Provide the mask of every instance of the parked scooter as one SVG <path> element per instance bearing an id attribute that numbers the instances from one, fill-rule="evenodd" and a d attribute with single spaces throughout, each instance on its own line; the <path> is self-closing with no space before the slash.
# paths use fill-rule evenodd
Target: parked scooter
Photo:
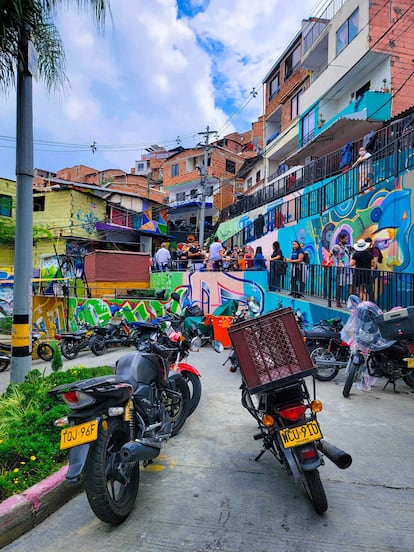
<path id="1" fill-rule="evenodd" d="M 55 421 L 55 425 L 62 427 L 60 443 L 60 449 L 70 449 L 68 470 L 65 478 L 72 483 L 82 481 L 91 507 L 96 516 L 104 522 L 116 525 L 124 521 L 133 509 L 138 490 L 140 461 L 147 465 L 158 456 L 164 443 L 169 437 L 177 434 L 185 422 L 189 405 L 189 393 L 187 384 L 179 372 L 169 372 L 168 364 L 159 354 L 134 352 L 121 357 L 117 362 L 115 374 L 58 386 L 50 391 L 49 395 L 63 400 L 70 409 L 70 415 Z"/>
<path id="2" fill-rule="evenodd" d="M 376 378 L 386 378 L 385 389 L 390 382 L 396 392 L 395 383 L 401 378 L 409 387 L 414 388 L 414 307 L 399 308 L 383 313 L 376 304 L 369 301 L 360 301 L 358 297 L 351 295 L 348 299 L 347 306 L 352 312 L 341 333 L 342 338 L 349 343 L 351 351 L 346 370 L 347 376 L 343 391 L 343 396 L 348 398 L 354 381 L 361 378 L 359 386 L 365 391 L 369 391 Z"/>
<path id="3" fill-rule="evenodd" d="M 336 377 L 340 368 L 346 368 L 350 352 L 350 347 L 342 338 L 340 333 L 343 327 L 343 321 L 339 317 L 328 320 L 322 320 L 314 326 L 308 329 L 302 331 L 310 356 L 316 369 L 314 374 L 315 378 L 321 381 L 330 381 Z"/>
<path id="4" fill-rule="evenodd" d="M 316 399 L 316 385 L 313 377 L 313 399 L 309 393 L 305 376 L 312 376 L 314 369 L 291 308 L 272 311 L 265 315 L 250 319 L 230 327 L 229 332 L 239 363 L 242 374 L 241 397 L 242 404 L 257 422 L 259 431 L 253 439 L 263 441 L 263 449 L 256 458 L 257 462 L 265 452 L 269 451 L 295 480 L 302 483 L 309 498 L 316 512 L 321 514 L 327 510 L 328 506 L 326 495 L 318 470 L 324 463 L 323 454 L 342 469 L 349 467 L 352 461 L 351 456 L 324 440 L 317 418 L 317 413 L 322 410 L 322 403 Z"/>

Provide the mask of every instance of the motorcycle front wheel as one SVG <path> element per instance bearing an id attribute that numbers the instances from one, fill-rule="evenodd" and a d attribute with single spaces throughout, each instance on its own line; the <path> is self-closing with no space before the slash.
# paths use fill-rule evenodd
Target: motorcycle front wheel
<path id="1" fill-rule="evenodd" d="M 319 345 L 315 345 L 309 349 L 309 354 L 314 366 L 316 369 L 315 374 L 315 378 L 320 381 L 330 381 L 336 377 L 340 369 L 336 366 L 328 365 L 318 365 L 316 359 L 320 358 L 326 361 L 336 362 L 335 356 L 324 347 Z"/>
<path id="2" fill-rule="evenodd" d="M 358 365 L 354 363 L 353 362 L 349 368 L 349 369 L 346 381 L 345 382 L 343 390 L 343 396 L 348 399 L 353 384 L 355 380 L 356 374 L 358 369 Z"/>
<path id="3" fill-rule="evenodd" d="M 324 488 L 322 482 L 321 482 L 319 473 L 317 469 L 309 471 L 302 471 L 302 481 L 306 492 L 312 504 L 315 511 L 319 514 L 324 513 L 328 508 L 328 504 Z"/>
<path id="4" fill-rule="evenodd" d="M 409 375 L 403 376 L 403 380 L 406 384 L 412 388 L 414 388 L 414 372 L 412 369 L 411 372 Z"/>
<path id="5" fill-rule="evenodd" d="M 106 345 L 105 338 L 100 335 L 96 335 L 91 338 L 90 343 L 90 348 L 93 354 L 97 356 L 100 356 L 106 353 Z"/>
<path id="6" fill-rule="evenodd" d="M 38 357 L 45 361 L 49 361 L 53 358 L 54 350 L 52 346 L 46 343 L 39 343 L 37 347 L 37 353 Z"/>
<path id="7" fill-rule="evenodd" d="M 105 431 L 100 426 L 98 438 L 91 446 L 85 472 L 84 485 L 89 504 L 97 517 L 104 522 L 114 525 L 122 523 L 132 511 L 137 495 L 139 484 L 139 463 L 131 464 L 121 463 L 120 450 L 125 443 L 129 441 L 129 429 L 126 423 L 118 419 L 108 420 L 108 426 Z"/>
<path id="8" fill-rule="evenodd" d="M 170 389 L 176 393 L 169 395 L 166 407 L 169 417 L 172 423 L 171 435 L 174 436 L 181 430 L 188 416 L 190 397 L 190 393 L 188 385 L 184 378 L 170 380 Z M 178 391 L 179 396 L 175 395 Z"/>
<path id="9" fill-rule="evenodd" d="M 6 370 L 9 367 L 10 363 L 10 358 L 2 357 L 0 360 L 0 372 L 2 372 Z"/>
<path id="10" fill-rule="evenodd" d="M 195 410 L 200 402 L 202 389 L 200 378 L 196 374 L 186 371 L 181 372 L 181 373 L 185 380 L 189 389 L 190 395 L 190 399 L 188 416 L 190 416 Z"/>
<path id="11" fill-rule="evenodd" d="M 69 360 L 73 360 L 78 354 L 79 350 L 75 340 L 71 339 L 63 339 L 61 343 L 61 350 L 62 354 L 65 358 Z"/>

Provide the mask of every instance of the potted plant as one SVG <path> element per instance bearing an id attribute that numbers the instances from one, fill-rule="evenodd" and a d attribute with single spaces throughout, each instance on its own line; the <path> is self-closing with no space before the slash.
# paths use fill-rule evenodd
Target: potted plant
<path id="1" fill-rule="evenodd" d="M 390 91 L 390 89 L 388 85 L 387 84 L 387 80 L 385 77 L 382 81 L 383 85 L 381 89 L 382 92 L 389 93 Z"/>

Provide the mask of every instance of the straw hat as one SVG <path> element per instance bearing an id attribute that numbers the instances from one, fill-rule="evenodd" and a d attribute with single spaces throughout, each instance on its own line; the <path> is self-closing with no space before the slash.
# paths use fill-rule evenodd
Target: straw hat
<path id="1" fill-rule="evenodd" d="M 359 239 L 353 246 L 356 251 L 362 251 L 366 250 L 369 246 L 371 244 L 367 243 L 364 239 Z"/>

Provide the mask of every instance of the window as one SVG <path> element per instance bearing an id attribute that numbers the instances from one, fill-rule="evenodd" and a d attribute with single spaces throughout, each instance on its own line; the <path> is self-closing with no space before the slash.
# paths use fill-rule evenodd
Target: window
<path id="1" fill-rule="evenodd" d="M 226 159 L 226 169 L 225 167 L 226 172 L 228 172 L 234 174 L 236 173 L 236 164 L 234 161 Z"/>
<path id="2" fill-rule="evenodd" d="M 179 176 L 179 164 L 175 164 L 171 166 L 171 177 Z"/>
<path id="3" fill-rule="evenodd" d="M 207 197 L 212 196 L 214 191 L 214 189 L 213 185 L 208 185 L 210 186 L 206 186 L 205 191 L 206 198 Z"/>
<path id="4" fill-rule="evenodd" d="M 310 111 L 304 117 L 302 121 L 302 145 L 306 144 L 314 138 L 315 124 L 315 108 Z"/>
<path id="5" fill-rule="evenodd" d="M 285 62 L 285 81 L 291 76 L 293 72 L 299 64 L 300 62 L 300 45 L 296 47 L 296 48 L 287 58 Z"/>
<path id="6" fill-rule="evenodd" d="M 146 166 L 146 164 L 147 163 L 139 162 L 137 164 L 137 170 L 140 171 L 141 171 L 145 170 Z"/>
<path id="7" fill-rule="evenodd" d="M 278 72 L 270 82 L 269 87 L 269 99 L 270 99 L 280 91 L 280 76 Z"/>
<path id="8" fill-rule="evenodd" d="M 44 211 L 45 209 L 45 197 L 43 196 L 35 196 L 33 199 L 33 211 L 37 212 L 40 211 Z"/>
<path id="9" fill-rule="evenodd" d="M 256 183 L 259 183 L 261 179 L 261 174 L 260 170 L 256 172 Z"/>
<path id="10" fill-rule="evenodd" d="M 2 216 L 11 217 L 12 215 L 12 196 L 0 195 L 0 215 Z"/>
<path id="11" fill-rule="evenodd" d="M 302 92 L 300 91 L 291 98 L 291 120 L 295 119 L 299 114 L 299 99 Z"/>
<path id="12" fill-rule="evenodd" d="M 338 30 L 336 34 L 336 55 L 339 55 L 351 41 L 355 38 L 358 33 L 359 27 L 359 11 L 357 8 L 353 13 Z"/>
<path id="13" fill-rule="evenodd" d="M 252 187 L 252 177 L 249 177 L 247 180 L 247 187 L 248 189 Z"/>
<path id="14" fill-rule="evenodd" d="M 176 194 L 176 201 L 185 201 L 186 197 L 186 196 L 185 192 L 180 192 Z"/>
<path id="15" fill-rule="evenodd" d="M 192 199 L 196 198 L 198 194 L 198 190 L 196 189 L 192 189 L 190 192 L 190 198 Z"/>

